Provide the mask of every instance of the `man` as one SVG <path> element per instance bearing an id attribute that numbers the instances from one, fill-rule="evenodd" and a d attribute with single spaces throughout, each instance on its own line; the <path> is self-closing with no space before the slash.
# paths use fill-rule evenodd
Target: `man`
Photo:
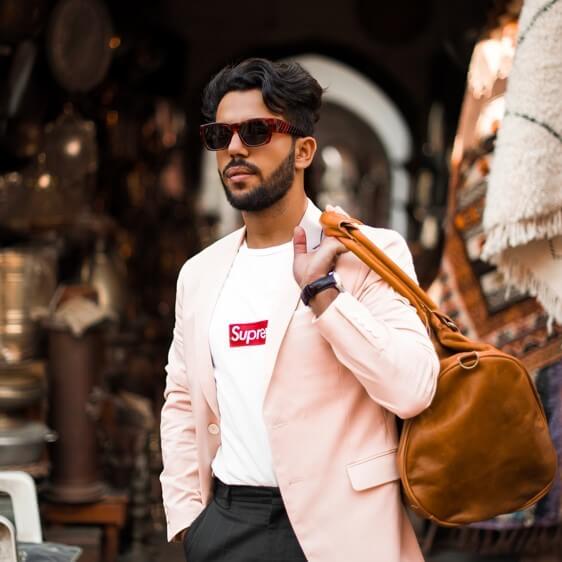
<path id="1" fill-rule="evenodd" d="M 395 415 L 405 418 L 417 415 L 430 404 L 435 390 L 438 363 L 435 351 L 413 308 L 335 239 L 321 236 L 320 212 L 304 194 L 304 171 L 311 164 L 317 147 L 312 131 L 320 108 L 322 88 L 299 64 L 252 59 L 222 70 L 206 87 L 203 112 L 208 123 L 201 128 L 203 144 L 216 153 L 219 174 L 229 203 L 241 211 L 245 225 L 187 261 L 179 274 L 176 303 L 176 322 L 169 357 L 161 430 L 164 467 L 161 479 L 170 540 L 183 540 L 187 562 L 309 561 L 314 562 L 410 562 L 423 560 L 414 534 L 401 502 L 396 459 L 397 438 Z M 395 231 L 365 227 L 369 237 L 414 278 L 414 269 L 406 243 Z M 333 277 L 334 267 L 341 284 Z"/>

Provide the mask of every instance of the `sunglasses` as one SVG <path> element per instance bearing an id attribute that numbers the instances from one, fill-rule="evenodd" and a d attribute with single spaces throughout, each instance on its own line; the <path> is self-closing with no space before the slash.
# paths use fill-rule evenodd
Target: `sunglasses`
<path id="1" fill-rule="evenodd" d="M 273 133 L 280 133 L 303 137 L 306 136 L 302 131 L 290 124 L 282 120 L 273 118 L 254 118 L 242 122 L 233 124 L 219 123 L 211 123 L 200 126 L 200 134 L 204 145 L 208 150 L 215 151 L 226 149 L 229 145 L 234 134 L 238 133 L 241 141 L 248 147 L 256 147 L 264 145 L 270 142 Z"/>

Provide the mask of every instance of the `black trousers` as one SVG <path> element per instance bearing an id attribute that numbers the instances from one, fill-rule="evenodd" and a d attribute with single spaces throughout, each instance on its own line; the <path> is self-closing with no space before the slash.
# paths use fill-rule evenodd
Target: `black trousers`
<path id="1" fill-rule="evenodd" d="M 278 488 L 270 487 L 238 486 L 227 485 L 214 478 L 214 498 L 194 521 L 184 539 L 184 551 L 187 562 L 307 562 L 304 554 L 297 540 L 290 523 Z"/>

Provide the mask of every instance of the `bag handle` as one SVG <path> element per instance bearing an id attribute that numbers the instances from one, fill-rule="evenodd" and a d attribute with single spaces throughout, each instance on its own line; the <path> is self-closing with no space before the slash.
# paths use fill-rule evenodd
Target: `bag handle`
<path id="1" fill-rule="evenodd" d="M 361 222 L 355 219 L 333 211 L 324 211 L 319 219 L 324 229 L 324 233 L 329 236 L 336 236 L 342 244 L 355 253 L 356 249 L 358 257 L 374 270 L 396 290 L 410 301 L 415 300 L 431 311 L 435 311 L 439 308 L 422 289 L 414 281 L 411 277 L 407 274 L 366 236 L 360 230 Z"/>
<path id="2" fill-rule="evenodd" d="M 361 222 L 346 215 L 332 211 L 324 211 L 320 218 L 325 235 L 335 237 L 369 267 L 381 276 L 392 288 L 409 301 L 416 310 L 421 320 L 433 337 L 434 345 L 437 341 L 442 349 L 452 350 L 456 352 L 468 352 L 472 354 L 479 351 L 485 351 L 491 348 L 489 344 L 472 340 L 463 335 L 453 321 L 447 316 L 438 310 L 437 306 L 416 282 L 371 241 L 360 229 Z"/>
<path id="3" fill-rule="evenodd" d="M 413 305 L 424 324 L 433 326 L 432 316 L 436 316 L 440 321 L 454 331 L 459 331 L 452 320 L 438 310 L 437 306 L 429 296 L 418 286 L 416 282 L 367 237 L 359 228 L 362 223 L 358 220 L 334 211 L 324 211 L 320 219 L 325 235 L 336 237 L 347 248 L 351 251 L 369 267 L 377 273 L 395 290 L 404 297 Z"/>

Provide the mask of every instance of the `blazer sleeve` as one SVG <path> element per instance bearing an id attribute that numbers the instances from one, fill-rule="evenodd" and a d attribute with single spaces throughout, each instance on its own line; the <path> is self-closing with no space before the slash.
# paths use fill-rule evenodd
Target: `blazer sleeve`
<path id="1" fill-rule="evenodd" d="M 183 268 L 178 278 L 175 311 L 175 324 L 173 332 L 173 338 L 168 355 L 166 384 L 164 394 L 165 401 L 161 413 L 161 441 L 163 468 L 160 478 L 162 488 L 164 508 L 167 522 L 168 540 L 172 541 L 180 531 L 189 526 L 203 508 L 199 481 L 194 419 L 183 346 Z"/>
<path id="2" fill-rule="evenodd" d="M 342 292 L 314 322 L 322 335 L 331 346 L 339 361 L 348 368 L 364 387 L 372 400 L 403 419 L 415 416 L 429 406 L 434 396 L 440 367 L 437 355 L 425 328 L 412 305 L 386 283 L 378 274 L 361 264 L 364 278 L 352 293 Z M 366 227 L 363 231 L 392 259 L 417 282 L 411 255 L 405 240 L 395 231 L 384 230 L 386 242 L 382 245 L 373 238 L 373 229 Z"/>

